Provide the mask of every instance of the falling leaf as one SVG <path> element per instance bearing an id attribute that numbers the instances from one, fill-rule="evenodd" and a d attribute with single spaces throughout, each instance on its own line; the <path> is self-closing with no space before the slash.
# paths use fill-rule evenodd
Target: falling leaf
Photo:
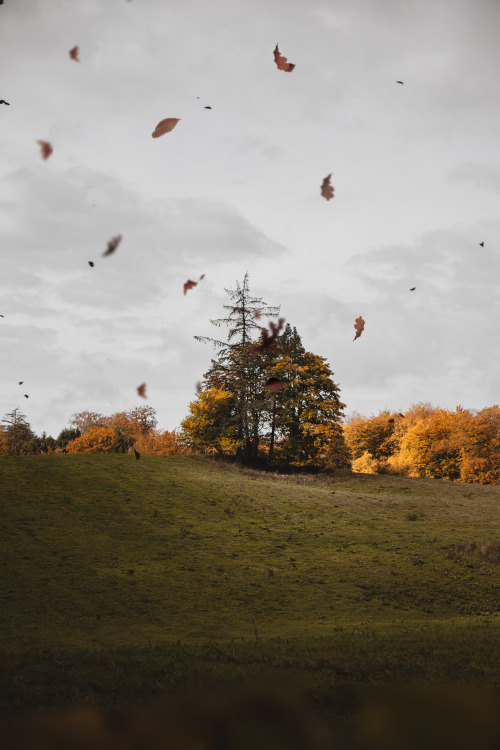
<path id="1" fill-rule="evenodd" d="M 79 56 L 78 58 L 79 52 L 79 48 L 80 47 L 76 46 L 70 50 L 69 53 L 71 59 L 75 61 L 79 62 Z"/>
<path id="2" fill-rule="evenodd" d="M 403 81 L 399 81 L 399 80 L 395 82 L 398 84 L 404 85 L 404 82 Z"/>
<path id="3" fill-rule="evenodd" d="M 276 392 L 280 390 L 284 385 L 283 381 L 275 377 L 271 377 L 266 380 L 264 387 L 271 392 Z"/>
<path id="4" fill-rule="evenodd" d="M 363 332 L 365 324 L 365 322 L 361 316 L 357 318 L 356 319 L 354 326 L 355 330 L 356 330 L 356 334 L 353 340 L 355 341 L 358 337 L 360 337 L 362 332 Z"/>
<path id="5" fill-rule="evenodd" d="M 19 381 L 19 383 L 17 384 L 21 385 L 25 382 L 23 381 Z"/>
<path id="6" fill-rule="evenodd" d="M 137 387 L 137 391 L 138 395 L 144 398 L 147 398 L 146 393 L 146 383 L 144 383 Z"/>
<path id="7" fill-rule="evenodd" d="M 210 106 L 206 106 L 203 108 L 207 109 L 210 109 L 211 111 L 212 107 Z"/>
<path id="8" fill-rule="evenodd" d="M 334 196 L 334 189 L 330 183 L 331 174 L 325 177 L 322 183 L 321 188 L 321 195 L 327 200 L 331 200 Z"/>
<path id="9" fill-rule="evenodd" d="M 390 418 L 386 421 L 388 421 L 388 423 L 394 423 L 395 419 L 394 418 Z"/>
<path id="10" fill-rule="evenodd" d="M 411 288 L 410 287 L 410 291 L 413 291 L 417 288 L 415 287 Z"/>
<path id="11" fill-rule="evenodd" d="M 4 104 L 5 105 L 10 106 L 10 104 L 4 100 L 2 100 L 4 99 L 0 100 L 0 104 Z"/>
<path id="12" fill-rule="evenodd" d="M 254 313 L 254 318 L 256 319 L 260 319 L 261 315 L 261 311 L 260 309 L 256 309 Z"/>
<path id="13" fill-rule="evenodd" d="M 262 353 L 271 347 L 274 343 L 280 330 L 282 330 L 285 319 L 283 318 L 279 318 L 277 326 L 272 320 L 269 324 L 270 332 L 265 328 L 261 328 L 261 333 L 260 342 L 254 346 L 253 355 L 256 356 L 260 353 Z"/>
<path id="14" fill-rule="evenodd" d="M 126 571 L 128 576 L 132 576 L 135 572 L 135 570 L 134 569 L 130 569 Z"/>
<path id="15" fill-rule="evenodd" d="M 134 452 L 136 460 L 139 460 L 141 456 L 141 454 L 135 449 L 134 448 Z"/>
<path id="16" fill-rule="evenodd" d="M 103 257 L 109 256 L 111 254 L 115 251 L 122 239 L 122 235 L 118 235 L 110 240 L 108 243 L 106 251 L 103 253 Z"/>
<path id="17" fill-rule="evenodd" d="M 198 282 L 192 281 L 193 280 L 189 280 L 183 285 L 184 291 L 184 295 L 186 295 L 187 291 L 197 286 Z"/>
<path id="18" fill-rule="evenodd" d="M 42 140 L 38 140 L 37 143 L 40 145 L 41 149 L 42 158 L 45 160 L 52 154 L 53 150 L 53 149 L 50 143 Z"/>
<path id="19" fill-rule="evenodd" d="M 205 274 L 202 274 L 199 279 L 199 281 L 203 280 L 205 278 Z"/>
<path id="20" fill-rule="evenodd" d="M 278 69 L 287 72 L 293 71 L 295 64 L 288 63 L 286 57 L 280 55 L 280 52 L 277 44 L 274 50 L 274 59 Z"/>
<path id="21" fill-rule="evenodd" d="M 479 245 L 482 247 L 484 247 L 484 242 L 480 242 Z"/>
<path id="22" fill-rule="evenodd" d="M 29 398 L 29 395 L 25 394 L 24 395 L 25 398 Z"/>
<path id="23" fill-rule="evenodd" d="M 93 263 L 95 262 L 89 261 L 88 260 L 88 265 L 93 268 L 95 264 Z"/>
<path id="24" fill-rule="evenodd" d="M 153 138 L 157 138 L 173 130 L 179 121 L 180 118 L 166 118 L 158 123 L 152 135 Z"/>

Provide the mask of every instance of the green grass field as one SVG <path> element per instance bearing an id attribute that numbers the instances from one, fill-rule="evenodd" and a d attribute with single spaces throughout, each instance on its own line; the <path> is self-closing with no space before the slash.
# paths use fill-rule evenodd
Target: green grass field
<path id="1" fill-rule="evenodd" d="M 374 685 L 404 681 L 461 682 L 500 691 L 500 566 L 485 560 L 473 543 L 500 541 L 500 488 L 366 474 L 334 479 L 308 477 L 280 478 L 193 456 L 168 457 L 115 455 L 61 456 L 50 455 L 0 459 L 1 530 L 0 535 L 0 699 L 3 715 L 82 701 L 112 707 L 199 685 L 213 685 L 270 672 L 297 676 L 318 712 L 334 716 L 347 716 L 364 690 Z"/>

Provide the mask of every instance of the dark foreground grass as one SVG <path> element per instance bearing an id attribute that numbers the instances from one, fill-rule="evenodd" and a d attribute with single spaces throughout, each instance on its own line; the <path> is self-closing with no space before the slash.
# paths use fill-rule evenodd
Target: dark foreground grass
<path id="1" fill-rule="evenodd" d="M 0 462 L 1 530 L 0 534 L 1 644 L 0 702 L 4 715 L 83 702 L 112 708 L 199 686 L 209 687 L 274 672 L 298 679 L 316 710 L 326 716 L 349 717 L 364 693 L 377 685 L 416 681 L 431 683 L 461 682 L 500 691 L 499 567 L 469 552 L 500 539 L 500 488 L 453 484 L 439 481 L 360 475 L 330 481 L 303 477 L 287 481 L 193 457 L 135 457 L 115 456 L 41 456 L 4 459 Z"/>

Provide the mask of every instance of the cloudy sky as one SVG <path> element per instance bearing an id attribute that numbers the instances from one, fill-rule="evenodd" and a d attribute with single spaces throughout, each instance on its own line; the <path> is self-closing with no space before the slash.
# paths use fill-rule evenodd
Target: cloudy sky
<path id="1" fill-rule="evenodd" d="M 421 400 L 446 408 L 482 408 L 499 402 L 500 364 L 500 94 L 499 0 L 210 0 L 5 0 L 0 7 L 0 97 L 11 105 L 0 105 L 0 335 L 0 417 L 18 405 L 36 432 L 57 433 L 84 408 L 107 414 L 147 403 L 156 409 L 161 428 L 177 428 L 214 353 L 192 336 L 224 333 L 210 325 L 228 301 L 226 292 L 249 271 L 252 294 L 281 307 L 281 315 L 300 331 L 305 348 L 328 359 L 348 412 L 375 413 L 386 407 L 400 411 Z M 150 136 L 159 121 L 168 117 L 181 118 L 175 130 L 156 140 Z M 272 57 L 275 44 L 296 68 L 290 73 L 278 70 Z M 330 173 L 336 196 L 329 202 L 320 196 L 321 181 Z M 120 233 L 124 238 L 113 256 L 101 257 L 109 240 Z M 353 343 L 355 318 L 361 315 L 367 323 L 362 337 Z M 204 280 L 184 297 L 183 282 L 203 275 Z M 50 141 L 53 154 L 44 162 L 37 141 Z M 138 398 L 136 388 L 146 381 L 149 401 Z M 80 62 L 71 61 L 68 52 L 78 44 Z"/>

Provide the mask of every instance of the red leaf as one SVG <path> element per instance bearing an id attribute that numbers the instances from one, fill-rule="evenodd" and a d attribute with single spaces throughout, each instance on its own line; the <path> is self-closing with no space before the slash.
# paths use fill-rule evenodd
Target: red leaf
<path id="1" fill-rule="evenodd" d="M 355 330 L 356 330 L 356 334 L 353 340 L 355 341 L 356 339 L 360 337 L 362 332 L 363 332 L 365 324 L 365 322 L 361 316 L 357 318 L 356 319 L 354 326 Z"/>
<path id="2" fill-rule="evenodd" d="M 331 174 L 325 177 L 322 183 L 321 188 L 321 195 L 327 200 L 331 200 L 334 196 L 334 189 L 330 183 Z"/>
<path id="3" fill-rule="evenodd" d="M 45 160 L 53 153 L 53 149 L 50 143 L 42 140 L 38 140 L 37 143 L 40 145 L 42 158 Z"/>
<path id="4" fill-rule="evenodd" d="M 153 138 L 157 138 L 163 135 L 168 132 L 172 131 L 180 120 L 180 118 L 166 118 L 158 123 L 152 135 Z"/>
<path id="5" fill-rule="evenodd" d="M 106 251 L 103 253 L 103 257 L 109 256 L 111 254 L 115 251 L 122 239 L 122 235 L 118 235 L 110 240 L 108 243 Z"/>
<path id="6" fill-rule="evenodd" d="M 275 62 L 279 70 L 282 70 L 286 72 L 290 72 L 294 70 L 295 64 L 287 63 L 287 58 L 281 55 L 277 44 L 275 48 L 273 53 Z"/>
<path id="7" fill-rule="evenodd" d="M 261 315 L 261 313 L 260 309 L 256 309 L 254 313 L 254 318 L 256 319 L 260 319 Z"/>
<path id="8" fill-rule="evenodd" d="M 146 393 L 146 383 L 144 383 L 137 387 L 137 391 L 138 395 L 144 398 L 147 398 Z"/>
<path id="9" fill-rule="evenodd" d="M 253 355 L 256 356 L 268 349 L 275 343 L 279 331 L 282 330 L 285 321 L 284 318 L 279 318 L 277 326 L 272 320 L 269 324 L 270 334 L 266 328 L 261 328 L 261 333 L 260 342 L 254 346 Z"/>
<path id="10" fill-rule="evenodd" d="M 283 381 L 275 377 L 271 377 L 266 380 L 264 387 L 271 392 L 276 392 L 280 390 L 284 385 Z"/>
<path id="11" fill-rule="evenodd" d="M 79 52 L 79 48 L 80 47 L 76 46 L 70 50 L 69 54 L 71 59 L 75 61 L 79 62 L 79 56 L 78 58 Z"/>
<path id="12" fill-rule="evenodd" d="M 186 295 L 187 291 L 197 286 L 198 282 L 192 281 L 193 280 L 189 280 L 183 285 L 184 291 L 184 295 Z"/>

